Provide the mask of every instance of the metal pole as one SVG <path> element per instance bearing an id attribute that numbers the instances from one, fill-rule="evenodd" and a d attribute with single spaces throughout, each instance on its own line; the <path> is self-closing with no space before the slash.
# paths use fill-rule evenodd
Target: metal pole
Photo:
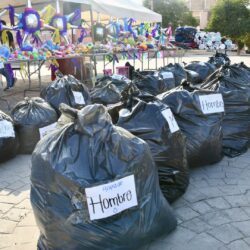
<path id="1" fill-rule="evenodd" d="M 39 85 L 39 90 L 41 90 L 42 83 L 41 82 L 41 68 L 43 64 L 43 61 L 40 61 L 39 59 L 38 64 L 38 68 L 39 66 L 38 71 Z"/>
<path id="2" fill-rule="evenodd" d="M 30 62 L 28 59 L 27 63 L 28 69 L 28 73 L 29 87 L 29 91 L 31 88 L 31 80 L 30 67 Z"/>
<path id="3" fill-rule="evenodd" d="M 94 33 L 94 27 L 93 12 L 91 4 L 90 6 L 90 11 L 91 25 L 92 40 L 93 44 L 95 44 Z"/>
<path id="4" fill-rule="evenodd" d="M 92 40 L 93 44 L 95 44 L 94 33 L 94 25 L 93 14 L 93 10 L 91 5 L 89 5 L 90 7 L 90 14 L 91 22 L 91 26 Z M 95 51 L 93 53 L 94 68 L 95 76 L 97 76 L 97 65 Z"/>

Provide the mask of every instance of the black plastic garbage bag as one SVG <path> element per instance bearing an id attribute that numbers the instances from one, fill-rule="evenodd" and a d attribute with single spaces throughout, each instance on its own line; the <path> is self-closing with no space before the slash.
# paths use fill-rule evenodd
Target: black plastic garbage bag
<path id="1" fill-rule="evenodd" d="M 171 72 L 173 74 L 175 82 L 175 85 L 176 87 L 180 85 L 183 80 L 187 80 L 187 74 L 183 67 L 179 64 L 178 63 L 172 64 L 170 62 L 170 64 L 166 66 L 161 68 L 159 71 L 162 72 Z M 169 77 L 171 76 L 170 74 Z"/>
<path id="2" fill-rule="evenodd" d="M 13 120 L 8 115 L 1 111 L 0 112 L 0 161 L 1 163 L 15 157 L 18 152 L 19 145 L 19 141 L 14 127 Z"/>
<path id="3" fill-rule="evenodd" d="M 135 83 L 139 90 L 150 93 L 151 94 L 155 96 L 162 93 L 175 87 L 175 84 L 173 79 L 169 79 L 160 73 L 159 72 L 155 72 L 154 75 L 148 75 L 150 74 L 144 75 L 140 74 L 139 72 L 135 72 L 135 77 L 133 81 Z"/>
<path id="4" fill-rule="evenodd" d="M 121 77 L 121 79 L 115 79 L 115 74 L 113 77 L 107 76 L 105 76 L 97 80 L 96 87 L 92 90 L 90 94 L 92 102 L 93 103 L 97 103 L 105 105 L 115 104 L 121 100 L 121 93 L 128 87 L 131 82 L 130 80 L 124 77 L 117 75 L 116 78 Z"/>
<path id="5" fill-rule="evenodd" d="M 57 112 L 59 115 L 59 107 L 61 103 L 63 103 L 75 108 L 79 109 L 91 103 L 90 95 L 89 94 L 88 89 L 79 81 L 73 76 L 69 75 L 65 76 L 63 76 L 59 77 L 45 88 L 41 92 L 40 96 L 48 102 Z"/>
<path id="6" fill-rule="evenodd" d="M 87 106 L 80 111 L 75 112 L 75 120 L 41 140 L 37 146 L 32 156 L 31 193 L 31 201 L 37 223 L 41 233 L 38 245 L 40 249 L 66 250 L 71 249 L 91 250 L 116 249 L 136 249 L 162 234 L 172 231 L 176 226 L 176 220 L 170 207 L 160 191 L 157 173 L 148 145 L 142 140 L 134 136 L 124 129 L 114 126 L 104 106 L 96 104 Z"/>
<path id="7" fill-rule="evenodd" d="M 235 64 L 238 65 L 239 68 L 243 69 L 246 74 L 250 77 L 250 68 L 243 63 L 245 62 L 243 62 L 239 64 Z"/>
<path id="8" fill-rule="evenodd" d="M 248 148 L 250 144 L 250 78 L 250 74 L 249 76 L 246 68 L 239 65 L 233 65 L 231 66 L 225 66 L 207 79 L 207 80 L 202 86 L 202 88 L 212 90 L 222 94 L 225 104 L 225 116 L 223 122 L 223 140 L 224 154 L 233 157 L 237 156 L 245 152 Z"/>
<path id="9" fill-rule="evenodd" d="M 216 54 L 214 56 L 210 57 L 208 63 L 212 64 L 216 66 L 216 68 L 220 68 L 222 66 L 226 65 L 230 65 L 231 63 L 231 61 L 227 55 L 222 53 L 216 52 Z"/>
<path id="10" fill-rule="evenodd" d="M 206 78 L 216 71 L 216 67 L 212 64 L 204 62 L 191 62 L 185 66 L 185 69 L 193 71 L 199 74 L 199 79 L 198 83 L 201 83 L 206 80 Z M 194 84 L 196 83 L 191 82 Z"/>
<path id="11" fill-rule="evenodd" d="M 119 91 L 116 86 L 111 83 L 105 86 L 101 87 L 97 87 L 92 90 L 90 94 L 92 103 L 97 103 L 105 105 L 114 104 L 120 101 L 121 99 L 121 95 Z"/>
<path id="12" fill-rule="evenodd" d="M 185 70 L 187 74 L 187 81 L 193 84 L 199 84 L 200 82 L 200 77 L 198 73 L 194 71 L 189 70 Z"/>
<path id="13" fill-rule="evenodd" d="M 144 140 L 148 143 L 158 170 L 161 189 L 165 197 L 169 202 L 173 202 L 184 193 L 189 183 L 189 176 L 186 155 L 186 149 L 185 138 L 179 128 L 169 107 L 159 101 L 154 101 L 147 103 L 143 101 L 139 101 L 131 110 L 127 109 L 122 109 L 119 114 L 119 119 L 117 125 L 124 128 L 136 136 Z"/>
<path id="14" fill-rule="evenodd" d="M 111 84 L 115 85 L 117 89 L 118 89 L 120 93 L 126 89 L 129 85 L 131 81 L 125 77 L 119 75 L 115 75 L 113 76 L 105 76 L 98 79 L 96 83 L 96 87 L 101 88 L 99 87 L 104 87 L 110 84 Z"/>
<path id="15" fill-rule="evenodd" d="M 55 127 L 58 117 L 56 112 L 47 102 L 42 99 L 37 97 L 31 98 L 26 97 L 23 101 L 20 102 L 15 106 L 11 112 L 12 117 L 17 129 L 17 131 L 20 141 L 20 153 L 25 154 L 31 154 L 33 151 L 37 143 L 43 135 L 45 133 L 52 129 L 53 125 Z"/>
<path id="16" fill-rule="evenodd" d="M 250 68 L 245 65 L 244 62 L 240 62 L 242 63 L 231 65 L 233 66 L 232 69 L 234 69 L 235 66 L 238 70 L 238 72 L 234 71 L 233 73 L 233 76 L 235 79 L 237 75 L 237 79 L 239 82 L 239 76 L 240 78 L 240 82 L 243 84 L 250 85 Z M 230 71 L 231 68 L 229 67 L 228 66 L 228 70 L 229 72 L 226 74 L 232 74 Z"/>
<path id="17" fill-rule="evenodd" d="M 220 95 L 216 95 L 216 92 L 203 90 L 197 90 L 187 87 L 182 86 L 158 96 L 159 99 L 170 107 L 175 117 L 180 128 L 186 137 L 187 141 L 187 156 L 189 167 L 196 167 L 215 163 L 221 160 L 223 155 L 222 150 L 222 123 L 224 106 L 222 96 Z"/>

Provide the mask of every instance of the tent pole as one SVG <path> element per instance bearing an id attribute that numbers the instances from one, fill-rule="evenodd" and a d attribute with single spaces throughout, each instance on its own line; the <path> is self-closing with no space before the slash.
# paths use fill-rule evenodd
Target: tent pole
<path id="1" fill-rule="evenodd" d="M 94 33 L 94 25 L 93 14 L 93 10 L 91 4 L 90 6 L 90 12 L 91 24 L 91 28 L 92 40 L 93 44 L 95 44 Z"/>
<path id="2" fill-rule="evenodd" d="M 93 10 L 91 4 L 90 6 L 90 12 L 91 24 L 91 28 L 92 40 L 93 44 L 95 44 L 94 33 L 94 25 L 93 14 Z M 95 52 L 94 50 L 93 54 L 94 68 L 95 76 L 97 76 L 97 65 Z"/>

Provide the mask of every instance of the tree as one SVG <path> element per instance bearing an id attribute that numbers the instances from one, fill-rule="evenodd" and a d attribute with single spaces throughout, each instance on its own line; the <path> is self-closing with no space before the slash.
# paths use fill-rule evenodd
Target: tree
<path id="1" fill-rule="evenodd" d="M 250 50 L 250 31 L 244 38 L 244 42 L 248 49 L 249 52 Z"/>
<path id="2" fill-rule="evenodd" d="M 244 38 L 250 30 L 250 12 L 247 6 L 250 2 L 247 0 L 219 0 L 213 9 L 212 9 L 210 18 L 208 24 L 208 29 L 211 31 L 219 32 L 223 35 L 229 37 L 235 41 L 236 41 L 239 46 L 241 45 Z"/>
<path id="3" fill-rule="evenodd" d="M 174 28 L 175 28 L 180 25 L 198 26 L 198 21 L 194 18 L 183 0 L 145 0 L 144 2 L 144 6 L 150 8 L 151 8 L 151 2 L 153 1 L 154 11 L 162 15 L 163 19 L 163 27 L 167 27 L 169 23 L 172 23 L 173 27 Z"/>

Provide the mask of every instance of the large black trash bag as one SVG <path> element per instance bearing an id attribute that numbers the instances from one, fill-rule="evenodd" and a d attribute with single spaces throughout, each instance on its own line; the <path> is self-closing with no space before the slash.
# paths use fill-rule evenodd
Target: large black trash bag
<path id="1" fill-rule="evenodd" d="M 0 110 L 0 163 L 4 162 L 10 159 L 15 157 L 18 152 L 19 145 L 19 141 L 14 127 L 13 121 L 10 116 L 9 116 Z"/>
<path id="2" fill-rule="evenodd" d="M 199 84 L 200 82 L 200 77 L 198 73 L 190 70 L 185 69 L 187 70 L 185 70 L 187 74 L 187 81 L 195 85 L 195 84 Z"/>
<path id="3" fill-rule="evenodd" d="M 206 80 L 206 78 L 216 71 L 216 67 L 212 64 L 204 62 L 191 62 L 185 66 L 185 69 L 193 71 L 199 74 L 199 77 L 198 82 L 192 83 L 194 84 L 201 83 Z"/>
<path id="4" fill-rule="evenodd" d="M 175 89 L 158 96 L 160 100 L 169 106 L 174 114 L 180 128 L 186 137 L 187 149 L 187 156 L 189 167 L 196 167 L 215 163 L 221 160 L 223 155 L 222 150 L 222 138 L 223 100 L 218 102 L 218 108 L 222 111 L 214 111 L 219 113 L 204 114 L 208 111 L 202 109 L 202 104 L 207 105 L 217 105 L 217 102 L 214 103 L 213 99 L 215 92 L 211 91 L 194 89 L 190 87 L 181 86 Z M 202 96 L 206 96 L 206 101 L 201 100 Z M 222 99 L 221 95 L 215 97 Z"/>
<path id="5" fill-rule="evenodd" d="M 96 87 L 101 88 L 99 87 L 104 87 L 110 84 L 112 84 L 116 86 L 120 93 L 126 89 L 129 85 L 131 81 L 125 77 L 119 76 L 120 75 L 116 75 L 112 76 L 105 76 L 98 79 L 96 83 Z M 121 79 L 116 79 L 116 78 L 120 78 Z"/>
<path id="6" fill-rule="evenodd" d="M 172 231 L 176 226 L 176 220 L 170 207 L 160 191 L 157 172 L 148 145 L 142 140 L 134 136 L 127 131 L 112 124 L 111 119 L 103 105 L 96 104 L 88 106 L 77 112 L 72 109 L 64 112 L 71 112 L 71 116 L 75 116 L 75 120 L 41 140 L 37 146 L 32 156 L 31 191 L 31 201 L 37 223 L 41 233 L 38 245 L 39 249 L 67 250 L 72 249 L 90 250 L 117 249 L 136 249 L 162 234 Z M 100 186 L 100 190 L 95 192 L 95 196 L 91 195 L 89 189 Z M 138 205 L 130 207 L 132 201 L 137 197 Z M 123 178 L 134 178 L 129 185 Z M 135 182 L 136 194 L 132 191 Z M 120 188 L 124 188 L 122 194 Z M 126 205 L 128 209 L 124 209 Z"/>
<path id="7" fill-rule="evenodd" d="M 223 122 L 223 141 L 224 153 L 228 156 L 234 157 L 239 155 L 245 152 L 248 148 L 250 144 L 250 76 L 245 68 L 238 65 L 234 65 L 230 66 L 225 66 L 209 77 L 206 82 L 202 86 L 202 88 L 212 90 L 222 94 L 225 104 L 225 116 Z"/>
<path id="8" fill-rule="evenodd" d="M 231 65 L 234 67 L 232 68 L 237 67 L 238 69 L 238 76 L 240 75 L 241 82 L 244 84 L 250 85 L 250 68 L 245 65 L 244 62 L 240 62 L 242 63 Z M 234 72 L 234 75 L 236 75 L 236 72 Z M 229 69 L 228 71 L 230 71 L 230 66 Z"/>
<path id="9" fill-rule="evenodd" d="M 173 79 L 170 79 L 164 76 L 164 74 L 157 72 L 154 73 L 154 75 L 149 75 L 151 74 L 143 75 L 139 73 L 141 72 L 135 72 L 135 77 L 133 81 L 136 85 L 141 91 L 147 92 L 155 96 L 162 93 L 175 87 L 175 84 Z"/>
<path id="10" fill-rule="evenodd" d="M 173 74 L 175 82 L 175 85 L 176 87 L 180 85 L 183 80 L 187 80 L 187 74 L 183 67 L 179 64 L 177 63 L 173 64 L 171 63 L 166 66 L 159 69 L 160 72 L 171 72 Z"/>
<path id="11" fill-rule="evenodd" d="M 31 154 L 33 151 L 37 143 L 40 139 L 42 135 L 40 134 L 47 131 L 46 127 L 56 123 L 58 118 L 56 111 L 45 101 L 42 99 L 37 97 L 31 98 L 26 97 L 24 100 L 16 104 L 16 105 L 11 112 L 12 117 L 17 129 L 18 134 L 20 141 L 20 153 L 25 154 Z M 45 130 L 42 133 L 41 129 Z"/>
<path id="12" fill-rule="evenodd" d="M 58 76 L 58 78 L 47 86 L 47 87 L 43 89 L 40 95 L 41 97 L 51 104 L 52 107 L 56 110 L 58 114 L 60 114 L 59 109 L 60 104 L 63 103 L 75 108 L 80 109 L 85 106 L 91 103 L 91 101 L 89 93 L 87 87 L 86 87 L 72 75 L 68 75 L 66 76 Z"/>
<path id="13" fill-rule="evenodd" d="M 216 52 L 216 54 L 214 56 L 210 57 L 208 63 L 212 64 L 216 66 L 216 68 L 220 68 L 222 66 L 226 65 L 230 65 L 231 63 L 231 61 L 227 55 L 223 53 Z"/>
<path id="14" fill-rule="evenodd" d="M 124 78 L 120 80 L 109 76 L 104 76 L 97 81 L 96 86 L 90 93 L 91 97 L 92 103 L 97 103 L 105 105 L 116 104 L 114 103 L 120 102 L 121 98 L 121 94 L 129 85 L 131 81 L 128 79 Z"/>
<path id="15" fill-rule="evenodd" d="M 97 87 L 92 90 L 90 94 L 92 103 L 96 103 L 106 105 L 118 103 L 121 99 L 121 95 L 119 91 L 116 86 L 111 83 L 105 86 L 101 87 Z"/>
<path id="16" fill-rule="evenodd" d="M 127 109 L 122 109 L 119 114 L 119 119 L 117 125 L 126 129 L 133 134 L 146 141 L 150 148 L 158 170 L 161 189 L 165 197 L 169 202 L 173 202 L 184 193 L 189 183 L 189 173 L 187 163 L 185 137 L 184 137 L 175 121 L 171 111 L 167 105 L 155 100 L 151 102 L 139 101 L 131 110 Z"/>

